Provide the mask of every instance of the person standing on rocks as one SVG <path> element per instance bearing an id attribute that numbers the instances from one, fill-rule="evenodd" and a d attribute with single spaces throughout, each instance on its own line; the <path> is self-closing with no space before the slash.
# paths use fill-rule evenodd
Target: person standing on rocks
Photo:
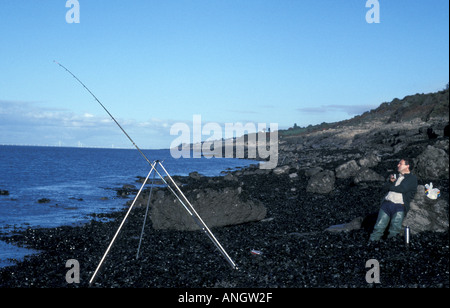
<path id="1" fill-rule="evenodd" d="M 387 186 L 389 190 L 382 203 L 379 211 L 377 220 L 375 224 L 374 229 L 370 237 L 370 242 L 377 242 L 383 235 L 385 230 L 390 222 L 388 238 L 392 238 L 399 234 L 402 228 L 402 223 L 410 207 L 410 202 L 414 197 L 417 190 L 418 181 L 415 175 L 411 174 L 412 166 L 410 159 L 401 159 L 397 166 L 397 169 L 399 173 L 398 178 L 394 175 L 390 176 Z"/>

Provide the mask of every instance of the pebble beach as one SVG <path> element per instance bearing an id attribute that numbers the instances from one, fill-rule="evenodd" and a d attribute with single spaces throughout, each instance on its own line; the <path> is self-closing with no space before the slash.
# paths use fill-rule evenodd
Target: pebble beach
<path id="1" fill-rule="evenodd" d="M 301 175 L 293 179 L 286 175 L 276 175 L 270 172 L 264 174 L 240 175 L 239 179 L 247 198 L 255 198 L 267 206 L 267 217 L 261 221 L 212 229 L 213 233 L 239 268 L 233 270 L 202 231 L 153 230 L 149 223 L 145 230 L 139 257 L 136 254 L 146 207 L 136 207 L 131 213 L 108 255 L 93 284 L 88 283 L 124 216 L 126 210 L 104 215 L 110 219 L 105 223 L 95 219 L 83 226 L 34 229 L 29 229 L 3 239 L 8 242 L 38 250 L 39 254 L 27 257 L 16 265 L 0 269 L 0 287 L 64 288 L 68 287 L 119 288 L 322 288 L 369 288 L 373 287 L 396 288 L 449 288 L 449 241 L 448 232 L 425 232 L 412 236 L 410 244 L 406 246 L 402 238 L 383 241 L 375 245 L 368 245 L 369 232 L 365 228 L 344 232 L 323 231 L 329 226 L 349 222 L 355 217 L 364 216 L 377 211 L 379 197 L 377 184 L 370 184 L 362 188 L 343 180 L 337 182 L 335 191 L 326 195 L 303 193 L 308 179 Z M 80 283 L 68 283 L 66 279 L 66 261 L 76 259 L 80 266 Z M 366 262 L 373 259 L 378 260 L 380 267 L 380 284 L 368 283 Z M 216 181 L 225 181 L 222 176 Z"/>

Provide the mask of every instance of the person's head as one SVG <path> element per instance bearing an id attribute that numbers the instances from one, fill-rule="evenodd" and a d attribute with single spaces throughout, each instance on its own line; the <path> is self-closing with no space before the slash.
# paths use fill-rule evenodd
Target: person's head
<path id="1" fill-rule="evenodd" d="M 397 166 L 398 170 L 398 172 L 402 174 L 407 173 L 409 173 L 412 169 L 412 163 L 410 159 L 409 159 L 403 158 L 405 159 L 401 159 Z"/>

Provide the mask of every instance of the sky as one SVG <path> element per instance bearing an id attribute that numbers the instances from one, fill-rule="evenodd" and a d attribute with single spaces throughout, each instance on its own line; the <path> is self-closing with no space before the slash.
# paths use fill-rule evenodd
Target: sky
<path id="1" fill-rule="evenodd" d="M 449 2 L 445 0 L 416 1 L 402 0 L 138 0 L 119 1 L 115 0 L 0 0 L 0 144 L 67 146 L 132 147 L 131 143 L 90 94 L 69 74 L 53 61 L 58 61 L 78 77 L 104 105 L 140 147 L 146 149 L 168 148 L 181 132 L 170 132 L 178 123 L 185 123 L 194 135 L 193 118 L 201 119 L 200 128 L 209 123 L 218 123 L 226 136 L 225 123 L 277 124 L 279 129 L 345 120 L 377 107 L 382 103 L 418 93 L 441 91 L 449 81 Z M 379 22 L 367 22 L 378 16 Z M 210 137 L 205 130 L 202 139 Z M 72 22 L 77 16 L 79 23 Z"/>

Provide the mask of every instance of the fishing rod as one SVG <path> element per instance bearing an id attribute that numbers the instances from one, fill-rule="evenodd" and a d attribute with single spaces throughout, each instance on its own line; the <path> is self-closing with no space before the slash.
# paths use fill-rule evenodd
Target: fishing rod
<path id="1" fill-rule="evenodd" d="M 147 162 L 155 171 L 162 180 L 169 188 L 174 194 L 174 192 L 172 189 L 163 177 L 157 170 L 156 168 L 156 164 L 152 164 L 145 154 L 142 151 L 119 123 L 103 104 L 100 101 L 86 85 L 68 69 L 60 63 L 55 60 L 54 61 L 54 62 L 64 69 L 82 85 L 94 98 L 107 113 L 122 131 Z M 179 198 L 180 202 L 182 201 Z"/>
<path id="2" fill-rule="evenodd" d="M 68 69 L 63 65 L 55 60 L 53 61 L 66 71 L 82 85 L 101 106 L 122 131 L 138 151 L 144 159 L 148 162 L 151 167 L 151 169 L 147 177 L 147 180 L 153 170 L 160 177 L 163 182 L 174 195 L 193 219 L 196 224 L 201 228 L 219 251 L 222 254 L 233 269 L 238 269 L 235 263 L 215 237 L 195 209 L 163 166 L 160 161 L 151 162 L 115 118 L 86 85 Z M 133 202 L 125 217 L 111 242 L 101 260 L 90 281 L 90 285 L 92 283 L 96 275 L 107 255 L 113 243 L 120 231 L 128 215 L 133 207 L 135 202 Z M 161 166 L 170 181 L 186 202 L 184 202 L 168 183 L 164 177 L 160 174 L 156 168 L 158 163 Z M 136 200 L 146 182 L 144 180 L 144 184 L 135 199 Z"/>
<path id="3" fill-rule="evenodd" d="M 141 150 L 118 122 L 108 110 L 83 82 L 64 66 L 60 63 L 55 60 L 54 61 L 54 62 L 64 69 L 78 81 L 94 98 L 107 113 L 111 118 L 118 126 L 139 152 L 147 162 L 151 165 L 153 164 L 150 161 L 146 156 Z"/>

